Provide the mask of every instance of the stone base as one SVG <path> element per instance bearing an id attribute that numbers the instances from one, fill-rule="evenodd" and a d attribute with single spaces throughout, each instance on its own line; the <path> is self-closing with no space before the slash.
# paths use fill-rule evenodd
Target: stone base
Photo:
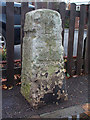
<path id="1" fill-rule="evenodd" d="M 60 78 L 56 76 L 54 76 L 50 79 L 49 80 L 47 76 L 47 79 L 39 80 L 41 79 L 31 80 L 34 82 L 29 83 L 27 82 L 27 84 L 24 82 L 22 82 L 21 92 L 22 94 L 27 100 L 33 108 L 37 108 L 47 104 L 52 103 L 59 104 L 61 99 L 66 100 L 67 100 L 67 95 L 65 89 L 65 83 L 64 85 L 62 81 L 60 81 Z M 24 79 L 27 81 L 29 80 L 31 79 L 27 77 Z M 28 78 L 28 80 L 26 79 Z M 65 81 L 64 79 L 63 81 Z"/>

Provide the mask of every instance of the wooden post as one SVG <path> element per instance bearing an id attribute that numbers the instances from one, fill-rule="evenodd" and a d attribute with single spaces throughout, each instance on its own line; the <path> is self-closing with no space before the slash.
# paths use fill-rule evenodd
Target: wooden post
<path id="1" fill-rule="evenodd" d="M 50 9 L 58 11 L 59 7 L 59 2 L 48 2 L 47 7 L 49 9 Z"/>
<path id="2" fill-rule="evenodd" d="M 80 75 L 81 74 L 82 64 L 82 55 L 83 41 L 84 29 L 86 14 L 86 10 L 85 5 L 81 5 L 80 12 L 80 16 L 79 29 L 78 40 L 77 53 L 77 70 L 76 71 L 77 75 Z"/>
<path id="3" fill-rule="evenodd" d="M 59 11 L 61 15 L 62 21 L 62 29 L 63 27 L 62 36 L 62 45 L 64 42 L 64 31 L 65 21 L 65 17 L 66 7 L 66 3 L 65 2 L 61 2 L 59 6 Z"/>
<path id="4" fill-rule="evenodd" d="M 76 8 L 76 4 L 72 3 L 71 5 L 70 14 L 70 19 L 69 28 L 69 32 L 68 45 L 68 50 L 67 63 L 67 72 L 71 75 L 72 75 L 72 71 L 73 61 L 73 48 L 74 38 L 74 34 L 75 20 Z"/>
<path id="5" fill-rule="evenodd" d="M 6 2 L 6 41 L 7 45 L 6 43 L 7 51 L 7 85 L 8 87 L 14 85 L 14 2 Z"/>
<path id="6" fill-rule="evenodd" d="M 88 24 L 87 35 L 86 46 L 86 50 L 85 63 L 85 73 L 88 74 L 86 73 L 90 74 L 90 6 L 89 4 L 88 17 Z"/>
<path id="7" fill-rule="evenodd" d="M 25 15 L 29 10 L 28 6 L 28 2 L 22 2 L 21 5 L 21 69 L 22 67 L 22 47 L 24 34 L 24 25 L 25 19 Z"/>
<path id="8" fill-rule="evenodd" d="M 35 2 L 35 9 L 38 9 L 47 8 L 47 2 Z"/>

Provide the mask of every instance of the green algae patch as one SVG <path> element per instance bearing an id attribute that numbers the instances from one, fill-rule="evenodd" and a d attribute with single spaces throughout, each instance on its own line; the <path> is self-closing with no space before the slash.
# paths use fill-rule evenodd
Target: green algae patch
<path id="1" fill-rule="evenodd" d="M 28 101 L 29 103 L 31 101 L 29 95 L 30 97 L 30 89 L 31 85 L 29 83 L 25 84 L 27 83 L 22 83 L 21 92 Z"/>
<path id="2" fill-rule="evenodd" d="M 49 75 L 53 75 L 51 74 L 55 73 L 55 71 L 59 69 L 57 66 L 52 66 L 52 65 L 48 67 L 47 71 Z"/>

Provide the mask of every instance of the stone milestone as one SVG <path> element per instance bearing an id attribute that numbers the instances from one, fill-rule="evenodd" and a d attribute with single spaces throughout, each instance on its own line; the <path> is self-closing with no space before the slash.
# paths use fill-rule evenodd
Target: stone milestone
<path id="1" fill-rule="evenodd" d="M 25 97 L 30 104 L 32 106 L 37 108 L 37 107 L 47 103 L 54 103 L 58 104 L 58 101 L 59 103 L 61 98 L 67 99 L 66 98 L 67 96 L 65 88 L 64 71 L 64 63 L 63 56 L 64 50 L 62 44 L 62 35 L 61 37 L 62 29 L 62 23 L 61 18 L 59 13 L 55 11 L 47 9 L 39 9 L 27 13 L 25 17 L 24 33 L 22 55 L 22 73 L 21 80 L 22 84 L 21 85 L 21 92 L 24 97 Z"/>

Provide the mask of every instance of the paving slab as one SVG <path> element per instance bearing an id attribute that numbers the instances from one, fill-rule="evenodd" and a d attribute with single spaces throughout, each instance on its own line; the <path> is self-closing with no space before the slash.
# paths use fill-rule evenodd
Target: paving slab
<path id="1" fill-rule="evenodd" d="M 84 111 L 82 107 L 80 106 L 82 105 L 76 105 L 78 106 L 74 106 L 63 109 L 52 112 L 43 114 L 40 115 L 41 118 L 68 118 L 69 116 L 69 118 L 76 115 L 79 116 L 79 114 L 85 113 L 84 112 Z"/>

